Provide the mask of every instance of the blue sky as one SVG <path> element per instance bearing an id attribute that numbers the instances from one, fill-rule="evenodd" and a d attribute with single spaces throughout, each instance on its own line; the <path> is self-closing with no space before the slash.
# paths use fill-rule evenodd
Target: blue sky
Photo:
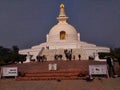
<path id="1" fill-rule="evenodd" d="M 46 34 L 48 34 L 53 25 L 55 25 L 57 22 L 56 18 L 59 14 L 59 6 L 62 2 L 65 6 L 66 15 L 69 17 L 68 23 L 72 25 L 76 28 L 77 32 L 79 32 L 81 36 L 81 40 L 87 42 L 95 44 L 99 46 L 105 46 L 113 48 L 114 47 L 120 47 L 120 0 L 0 0 L 0 46 L 8 47 L 9 48 L 13 46 L 13 45 L 17 45 L 20 49 L 29 48 L 34 45 L 37 45 L 41 43 L 46 41 Z"/>

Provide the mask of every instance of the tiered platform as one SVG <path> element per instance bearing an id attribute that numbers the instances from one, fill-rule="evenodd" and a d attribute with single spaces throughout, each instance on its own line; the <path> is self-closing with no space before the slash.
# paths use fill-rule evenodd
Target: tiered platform
<path id="1" fill-rule="evenodd" d="M 82 79 L 86 78 L 86 77 L 88 74 L 88 66 L 90 65 L 105 64 L 106 64 L 106 62 L 96 61 L 80 60 L 82 61 L 54 61 L 38 62 L 34 62 L 22 64 L 15 64 L 11 66 L 16 66 L 17 66 L 19 70 L 20 76 L 17 77 L 16 80 L 67 80 Z M 48 65 L 51 64 L 57 64 L 57 70 L 48 70 Z M 12 65 L 8 65 L 10 66 Z"/>
<path id="2" fill-rule="evenodd" d="M 58 70 L 56 71 L 48 71 L 34 72 L 25 72 L 24 77 L 17 77 L 16 80 L 67 80 L 82 79 L 86 74 L 86 72 L 85 71 L 75 70 Z"/>

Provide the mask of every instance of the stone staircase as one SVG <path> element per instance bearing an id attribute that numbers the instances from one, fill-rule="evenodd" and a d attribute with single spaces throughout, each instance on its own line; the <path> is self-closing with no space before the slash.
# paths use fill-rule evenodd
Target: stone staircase
<path id="1" fill-rule="evenodd" d="M 82 60 L 87 60 L 87 56 L 85 52 L 81 49 L 73 49 L 73 55 L 75 55 L 77 61 L 78 60 L 79 60 L 78 56 L 80 53 L 81 57 Z"/>
<path id="2" fill-rule="evenodd" d="M 54 60 L 54 55 L 57 54 L 61 54 L 63 57 L 63 61 L 65 59 L 64 50 L 62 49 L 57 50 L 53 49 L 47 50 L 49 49 L 47 49 L 43 51 L 42 55 L 46 55 L 48 61 Z"/>
<path id="3" fill-rule="evenodd" d="M 83 60 L 79 61 L 75 60 L 77 61 L 54 61 L 38 62 L 29 63 L 21 64 L 16 64 L 11 66 L 17 66 L 19 70 L 19 77 L 16 78 L 16 80 L 73 80 L 77 79 L 75 80 L 85 79 L 89 72 L 88 73 L 89 68 L 88 70 L 89 65 L 106 64 L 106 62 L 93 61 Z M 49 63 L 50 64 L 57 64 L 57 70 L 48 70 Z"/>
<path id="4" fill-rule="evenodd" d="M 42 53 L 45 49 L 43 46 L 42 48 L 31 52 L 32 56 L 33 55 L 31 59 L 33 60 L 37 60 L 36 59 L 37 56 L 42 54 Z"/>
<path id="5" fill-rule="evenodd" d="M 49 49 L 51 50 L 45 49 L 42 53 L 41 55 L 46 55 L 48 61 L 54 60 L 54 56 L 55 54 L 60 55 L 61 53 L 62 57 L 63 55 L 62 60 L 66 60 L 65 54 L 64 53 L 64 49 L 56 49 L 58 50 L 54 49 Z M 86 53 L 81 49 L 72 49 L 72 57 L 74 55 L 76 60 L 79 60 L 78 55 L 80 54 L 81 55 L 81 59 L 84 60 L 88 59 Z"/>
<path id="6" fill-rule="evenodd" d="M 87 73 L 86 71 L 74 70 L 60 70 L 58 71 L 46 71 L 36 72 L 32 72 L 28 71 L 30 72 L 25 72 L 24 75 L 24 77 L 17 77 L 16 80 L 69 80 L 80 79 L 84 79 Z"/>

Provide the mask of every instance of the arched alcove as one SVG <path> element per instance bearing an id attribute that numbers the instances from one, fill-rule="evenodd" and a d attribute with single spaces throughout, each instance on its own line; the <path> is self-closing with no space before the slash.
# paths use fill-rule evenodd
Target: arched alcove
<path id="1" fill-rule="evenodd" d="M 65 40 L 66 38 L 66 32 L 65 31 L 61 31 L 60 34 L 60 40 Z"/>

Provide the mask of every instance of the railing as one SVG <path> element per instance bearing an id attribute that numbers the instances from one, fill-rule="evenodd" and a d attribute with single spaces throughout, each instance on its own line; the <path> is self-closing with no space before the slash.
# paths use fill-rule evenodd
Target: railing
<path id="1" fill-rule="evenodd" d="M 38 56 L 40 56 L 45 48 L 43 46 L 42 49 L 39 51 Z"/>

